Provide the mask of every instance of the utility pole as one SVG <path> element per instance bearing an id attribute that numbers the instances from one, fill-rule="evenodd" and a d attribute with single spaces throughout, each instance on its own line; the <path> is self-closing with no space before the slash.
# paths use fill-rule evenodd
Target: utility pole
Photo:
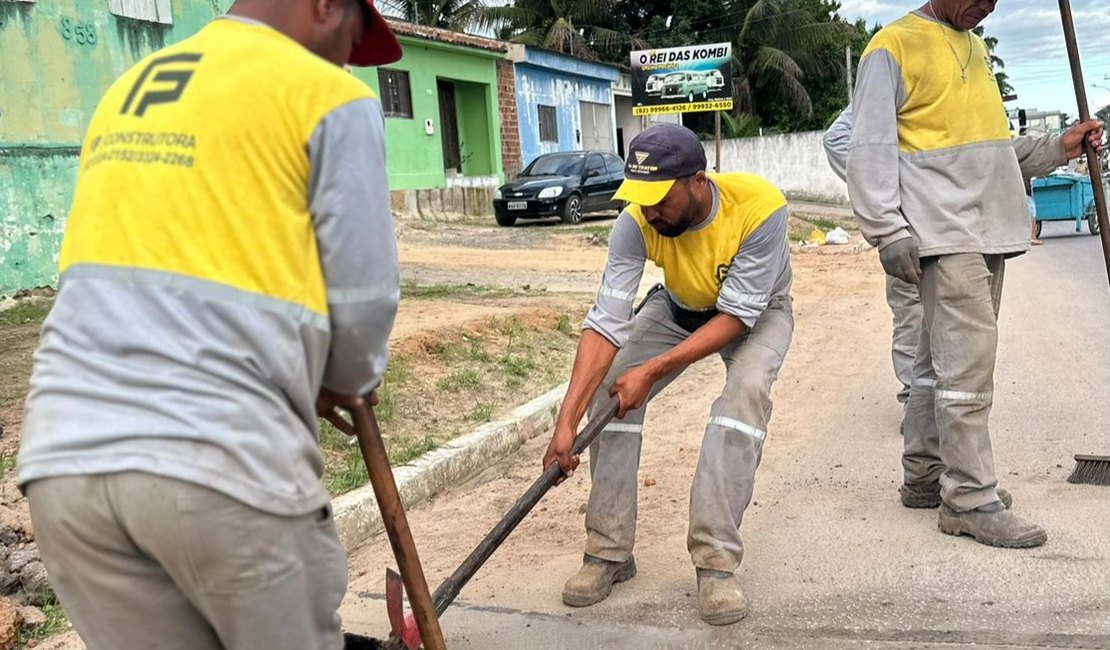
<path id="1" fill-rule="evenodd" d="M 847 45 L 845 50 L 846 58 L 846 76 L 848 100 L 850 104 L 853 96 L 852 61 L 851 50 L 851 45 Z"/>

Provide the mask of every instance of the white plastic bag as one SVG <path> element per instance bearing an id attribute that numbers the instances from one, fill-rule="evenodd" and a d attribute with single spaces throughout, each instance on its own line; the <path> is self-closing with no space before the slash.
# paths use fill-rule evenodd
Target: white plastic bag
<path id="1" fill-rule="evenodd" d="M 826 243 L 834 245 L 839 245 L 848 244 L 850 241 L 850 235 L 839 226 L 826 234 Z"/>

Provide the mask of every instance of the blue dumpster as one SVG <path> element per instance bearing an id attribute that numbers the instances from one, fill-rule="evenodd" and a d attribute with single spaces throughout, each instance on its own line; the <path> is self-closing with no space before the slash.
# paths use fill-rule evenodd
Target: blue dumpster
<path id="1" fill-rule="evenodd" d="M 1088 229 L 1091 235 L 1098 235 L 1098 225 L 1095 213 L 1094 200 L 1090 177 L 1074 174 L 1060 174 L 1034 179 L 1031 183 L 1036 210 L 1036 234 L 1040 237 L 1043 221 L 1075 221 L 1075 232 L 1080 233 L 1083 220 L 1087 221 Z"/>

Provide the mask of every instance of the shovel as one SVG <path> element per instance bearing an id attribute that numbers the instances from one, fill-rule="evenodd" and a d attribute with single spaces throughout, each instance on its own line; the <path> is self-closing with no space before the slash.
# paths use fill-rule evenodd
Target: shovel
<path id="1" fill-rule="evenodd" d="M 353 429 L 338 416 L 327 418 L 341 430 L 356 436 L 382 516 L 384 524 L 401 576 L 391 571 L 396 591 L 396 612 L 390 611 L 391 626 L 408 648 L 415 648 L 422 639 L 428 650 L 445 650 L 445 644 L 412 536 L 376 420 L 372 411 L 365 403 L 350 409 L 354 424 Z M 345 650 L 370 650 L 391 647 L 369 637 L 348 633 L 344 635 Z M 413 611 L 407 620 L 402 618 L 400 607 L 402 576 L 404 585 L 408 590 Z"/>
<path id="2" fill-rule="evenodd" d="M 441 616 L 452 603 L 465 585 L 559 479 L 563 475 L 559 463 L 552 463 L 542 474 L 451 575 L 440 584 L 432 597 L 434 612 L 433 618 Z M 423 632 L 414 602 L 414 613 L 401 617 L 403 593 L 401 577 L 391 570 L 387 570 L 386 591 L 387 609 L 392 629 L 391 638 L 379 646 L 360 646 L 348 645 L 346 650 L 360 650 L 380 647 L 384 650 L 399 650 L 403 647 L 415 650 L 423 639 L 428 648 L 432 648 Z M 616 414 L 619 407 L 619 398 L 614 396 L 609 399 L 600 415 L 590 421 L 575 439 L 570 454 L 579 456 L 596 438 Z"/>

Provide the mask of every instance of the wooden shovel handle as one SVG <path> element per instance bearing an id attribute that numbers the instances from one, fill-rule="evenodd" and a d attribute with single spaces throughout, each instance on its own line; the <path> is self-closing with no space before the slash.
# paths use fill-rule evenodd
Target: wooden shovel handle
<path id="1" fill-rule="evenodd" d="M 423 645 L 428 650 L 446 650 L 443 636 L 422 568 L 377 423 L 372 410 L 365 403 L 351 410 L 358 442 L 382 516 L 384 525 L 410 602 Z"/>

